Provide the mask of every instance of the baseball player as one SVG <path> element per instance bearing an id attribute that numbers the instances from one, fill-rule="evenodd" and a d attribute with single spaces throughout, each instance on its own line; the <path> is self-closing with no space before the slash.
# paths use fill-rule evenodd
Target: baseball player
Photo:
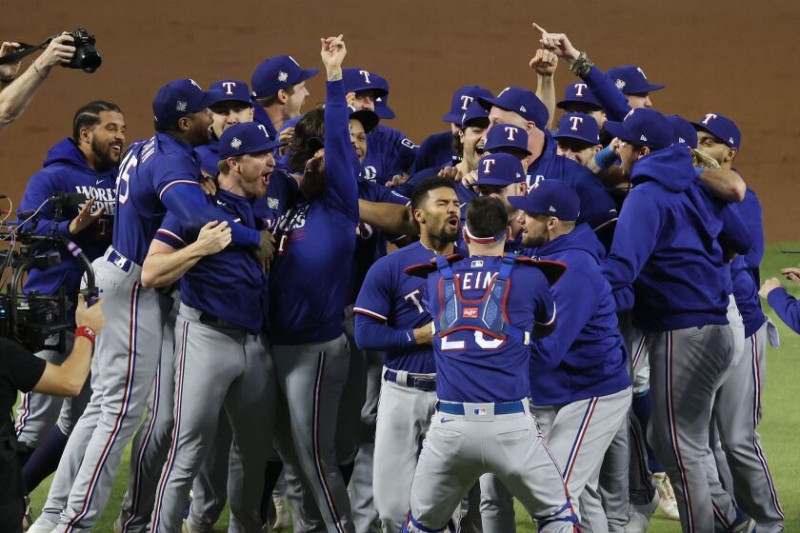
<path id="1" fill-rule="evenodd" d="M 168 214 L 157 234 L 143 266 L 142 284 L 155 285 L 172 282 L 180 275 L 181 307 L 176 325 L 175 420 L 171 449 L 161 475 L 152 522 L 153 533 L 179 531 L 192 481 L 215 437 L 218 414 L 223 406 L 232 427 L 242 463 L 242 478 L 231 486 L 232 530 L 260 533 L 262 524 L 260 510 L 267 456 L 275 415 L 275 379 L 266 344 L 261 334 L 266 318 L 266 277 L 262 266 L 247 248 L 235 247 L 205 257 L 193 265 L 181 257 L 179 261 L 173 253 L 194 240 L 193 232 L 184 228 L 174 215 Z M 216 205 L 240 224 L 255 229 L 257 221 L 251 204 L 255 198 L 266 194 L 266 179 L 275 167 L 271 151 L 281 144 L 271 140 L 264 127 L 252 122 L 229 127 L 219 139 L 220 174 Z M 217 276 L 222 270 L 231 276 L 230 283 L 219 286 Z M 158 273 L 150 274 L 151 263 L 155 263 Z"/>
<path id="2" fill-rule="evenodd" d="M 141 267 L 149 245 L 167 210 L 173 211 L 186 226 L 198 228 L 211 220 L 225 220 L 231 225 L 233 243 L 254 249 L 264 258 L 272 243 L 266 233 L 234 224 L 232 219 L 209 204 L 199 185 L 199 169 L 190 147 L 207 142 L 210 123 L 207 95 L 193 80 L 173 81 L 161 88 L 153 103 L 157 133 L 151 139 L 135 143 L 123 157 L 117 182 L 116 216 L 111 247 L 94 264 L 98 287 L 106 300 L 106 327 L 100 340 L 92 371 L 92 399 L 75 428 L 60 463 L 43 512 L 30 531 L 85 531 L 93 527 L 106 503 L 122 452 L 141 421 L 144 406 L 155 378 L 161 348 L 164 317 L 173 301 L 168 295 L 141 286 Z"/>
<path id="3" fill-rule="evenodd" d="M 675 490 L 684 531 L 712 531 L 714 526 L 709 484 L 704 467 L 705 455 L 711 453 L 707 445 L 712 401 L 723 374 L 733 358 L 735 340 L 727 316 L 729 302 L 726 287 L 722 250 L 718 242 L 723 225 L 704 189 L 698 184 L 688 151 L 682 145 L 672 146 L 673 132 L 668 120 L 657 111 L 636 108 L 622 123 L 606 122 L 606 130 L 623 142 L 619 150 L 623 169 L 630 174 L 633 185 L 617 225 L 610 253 L 603 267 L 613 289 L 620 290 L 633 285 L 635 293 L 634 316 L 639 325 L 648 332 L 651 369 L 651 391 L 653 411 L 648 440 L 653 444 L 657 457 L 665 467 Z"/>
<path id="4" fill-rule="evenodd" d="M 340 65 L 347 52 L 341 36 L 323 39 L 321 53 L 328 79 L 325 109 L 308 112 L 298 123 L 288 157 L 289 169 L 303 173 L 298 191 L 293 177 L 279 172 L 274 176 L 290 189 L 282 203 L 284 210 L 276 227 L 277 254 L 270 271 L 270 330 L 273 357 L 280 389 L 286 401 L 288 413 L 278 413 L 277 450 L 299 475 L 313 495 L 328 531 L 353 531 L 346 488 L 339 470 L 334 443 L 338 407 L 349 364 L 349 353 L 342 325 L 342 312 L 345 307 L 348 282 L 338 274 L 350 268 L 355 244 L 354 237 L 359 216 L 355 153 L 349 144 L 348 113 Z"/>
<path id="5" fill-rule="evenodd" d="M 196 147 L 196 151 L 200 160 L 201 169 L 206 176 L 215 176 L 219 173 L 218 166 L 219 159 L 217 151 L 217 143 L 223 131 L 233 125 L 253 121 L 254 109 L 248 86 L 245 82 L 233 79 L 223 79 L 210 85 L 208 92 L 213 95 L 215 102 L 211 104 L 209 108 L 212 114 L 211 139 L 208 144 Z"/>
<path id="6" fill-rule="evenodd" d="M 736 257 L 731 266 L 733 293 L 744 323 L 744 340 L 743 354 L 738 363 L 731 366 L 728 376 L 716 394 L 714 411 L 719 438 L 724 454 L 716 454 L 716 465 L 726 483 L 726 489 L 733 494 L 738 507 L 756 521 L 758 531 L 778 532 L 783 530 L 784 516 L 757 429 L 761 416 L 761 393 L 764 376 L 766 343 L 770 324 L 762 312 L 757 295 L 759 280 L 759 266 L 763 257 L 764 245 L 760 203 L 754 191 L 748 188 L 744 201 L 736 206 L 748 223 L 755 242 L 747 253 Z M 733 121 L 718 113 L 708 113 L 696 124 L 699 150 L 712 158 L 724 168 L 731 168 L 741 145 L 741 133 Z M 711 442 L 716 452 L 716 442 Z"/>
<path id="7" fill-rule="evenodd" d="M 411 484 L 417 460 L 419 442 L 424 438 L 435 404 L 435 372 L 430 331 L 431 318 L 421 303 L 424 280 L 405 274 L 405 267 L 426 262 L 437 255 L 452 253 L 459 230 L 459 204 L 454 182 L 446 178 L 431 178 L 418 186 L 411 198 L 413 214 L 420 227 L 420 241 L 376 261 L 368 273 L 356 302 L 356 342 L 360 348 L 387 351 L 377 419 L 373 487 L 376 507 L 385 532 L 399 531 L 407 511 Z"/>
<path id="8" fill-rule="evenodd" d="M 596 122 L 591 115 L 580 113 L 566 113 L 560 118 L 557 131 L 553 136 L 557 144 L 557 154 L 568 158 L 586 167 L 588 163 L 602 148 L 600 141 L 600 132 Z"/>
<path id="9" fill-rule="evenodd" d="M 521 231 L 522 227 L 516 214 L 518 209 L 509 202 L 508 197 L 523 195 L 528 191 L 525 182 L 525 174 L 523 166 L 518 158 L 510 154 L 504 153 L 492 153 L 482 157 L 478 165 L 477 180 L 473 183 L 480 196 L 491 196 L 500 200 L 507 212 L 509 231 L 509 237 L 507 245 L 507 251 L 516 251 L 519 247 Z M 502 131 L 502 126 L 494 129 L 496 131 Z M 516 133 L 525 133 L 520 130 Z"/>
<path id="10" fill-rule="evenodd" d="M 564 98 L 557 103 L 556 107 L 563 110 L 566 113 L 583 113 L 592 116 L 596 121 L 599 128 L 601 128 L 607 118 L 605 112 L 592 91 L 585 82 L 577 82 L 566 86 L 565 91 Z"/>
<path id="11" fill-rule="evenodd" d="M 282 55 L 269 58 L 258 65 L 254 71 L 251 79 L 252 97 L 258 105 L 254 106 L 254 120 L 264 125 L 272 139 L 279 139 L 283 142 L 288 142 L 294 131 L 287 129 L 282 136 L 279 136 L 285 121 L 298 117 L 306 99 L 311 94 L 305 86 L 305 82 L 317 74 L 319 69 L 302 69 L 297 61 L 291 55 Z"/>
<path id="12" fill-rule="evenodd" d="M 114 179 L 125 139 L 125 120 L 119 108 L 114 102 L 92 101 L 78 109 L 73 118 L 71 136 L 60 141 L 49 150 L 42 169 L 30 178 L 19 208 L 20 220 L 25 219 L 43 204 L 35 220 L 35 227 L 30 224 L 23 228 L 40 235 L 61 236 L 77 245 L 91 261 L 102 255 L 111 240 L 114 209 Z M 25 486 L 29 492 L 34 490 L 42 480 L 55 471 L 71 431 L 84 409 L 91 393 L 88 384 L 78 397 L 66 399 L 32 392 L 23 394 L 18 408 L 16 430 L 17 439 L 25 448 L 22 459 Z M 23 288 L 25 292 L 35 291 L 41 294 L 55 294 L 63 287 L 66 295 L 74 302 L 78 294 L 83 268 L 76 258 L 59 248 L 55 250 L 40 249 L 38 253 L 54 251 L 61 257 L 59 264 L 42 270 L 32 269 Z M 67 206 L 61 211 L 62 220 L 56 222 L 54 207 L 46 201 L 56 192 L 84 194 L 88 200 L 80 207 Z M 59 365 L 71 349 L 72 337 L 68 336 L 63 353 L 57 349 L 58 334 L 47 340 L 52 347 L 36 353 L 37 357 Z M 74 307 L 70 305 L 69 313 L 74 315 Z"/>
<path id="13" fill-rule="evenodd" d="M 472 200 L 468 206 L 464 234 L 471 255 L 467 258 L 438 256 L 433 265 L 423 265 L 419 270 L 430 272 L 423 301 L 434 320 L 434 353 L 436 365 L 436 409 L 423 445 L 411 488 L 410 511 L 401 531 L 442 531 L 461 497 L 483 473 L 496 473 L 538 522 L 540 531 L 574 531 L 576 518 L 557 467 L 528 408 L 530 349 L 530 337 L 549 333 L 555 325 L 555 309 L 546 276 L 535 261 L 503 255 L 508 227 L 507 210 L 497 198 L 483 197 Z M 557 279 L 564 267 L 558 264 L 547 264 L 550 279 Z"/>
<path id="14" fill-rule="evenodd" d="M 626 366 L 627 354 L 617 327 L 615 306 L 610 287 L 602 272 L 600 261 L 606 249 L 587 225 L 574 225 L 580 205 L 578 196 L 561 182 L 544 181 L 526 197 L 509 198 L 510 203 L 524 212 L 522 245 L 533 250 L 533 258 L 563 262 L 568 268 L 562 280 L 553 287 L 553 297 L 560 314 L 558 326 L 553 334 L 536 342 L 531 370 L 531 394 L 532 408 L 560 467 L 571 496 L 582 505 L 578 516 L 594 531 L 608 530 L 601 502 L 596 498 L 585 498 L 589 494 L 596 494 L 600 467 L 607 449 L 626 416 L 631 400 L 630 380 Z M 592 490 L 584 494 L 585 486 Z"/>
<path id="15" fill-rule="evenodd" d="M 442 121 L 448 123 L 450 127 L 450 131 L 430 135 L 421 143 L 413 165 L 409 173 L 413 174 L 421 170 L 433 167 L 438 169 L 449 166 L 456 166 L 461 160 L 458 148 L 461 142 L 462 118 L 468 107 L 480 96 L 491 98 L 492 94 L 489 90 L 477 85 L 471 85 L 458 88 L 453 94 L 449 112 L 442 116 Z"/>
<path id="16" fill-rule="evenodd" d="M 580 222 L 587 221 L 594 228 L 616 217 L 616 206 L 603 186 L 589 170 L 566 158 L 557 156 L 555 142 L 549 132 L 544 128 L 548 120 L 548 113 L 544 105 L 531 91 L 518 87 L 507 87 L 494 99 L 479 98 L 478 101 L 489 111 L 490 129 L 496 124 L 504 124 L 517 126 L 525 130 L 528 135 L 528 150 L 533 161 L 527 167 L 527 184 L 529 188 L 542 179 L 560 179 L 576 190 L 581 198 L 582 209 Z"/>

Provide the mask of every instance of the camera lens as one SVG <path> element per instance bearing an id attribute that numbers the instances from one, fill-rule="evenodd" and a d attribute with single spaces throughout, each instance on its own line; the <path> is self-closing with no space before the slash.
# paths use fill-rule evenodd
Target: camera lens
<path id="1" fill-rule="evenodd" d="M 94 47 L 89 45 L 78 47 L 72 61 L 87 73 L 92 73 L 102 64 L 102 58 Z"/>

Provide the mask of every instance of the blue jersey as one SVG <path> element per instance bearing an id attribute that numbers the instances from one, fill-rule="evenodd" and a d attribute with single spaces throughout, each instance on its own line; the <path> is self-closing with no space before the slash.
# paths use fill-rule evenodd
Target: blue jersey
<path id="1" fill-rule="evenodd" d="M 378 140 L 389 148 L 390 160 L 390 167 L 397 168 L 402 172 L 408 172 L 413 164 L 419 147 L 399 130 L 380 124 L 367 136 L 372 136 L 374 140 Z"/>
<path id="2" fill-rule="evenodd" d="M 534 258 L 555 261 L 567 264 L 567 269 L 562 278 L 551 288 L 558 311 L 558 323 L 551 335 L 534 341 L 534 355 L 531 367 L 531 400 L 536 405 L 561 405 L 592 397 L 613 394 L 631 385 L 627 369 L 627 356 L 622 338 L 619 332 L 614 300 L 610 285 L 603 274 L 600 261 L 606 250 L 587 224 L 581 224 L 568 234 L 562 235 L 533 250 Z"/>
<path id="3" fill-rule="evenodd" d="M 199 164 L 191 146 L 167 134 L 158 133 L 152 138 L 134 143 L 123 156 L 117 181 L 116 216 L 112 241 L 116 251 L 140 266 L 146 257 L 149 246 L 169 207 L 188 229 L 198 230 L 209 220 L 227 220 L 231 224 L 233 242 L 245 246 L 258 246 L 260 238 L 259 233 L 242 225 L 234 224 L 230 217 L 214 208 L 208 201 L 199 184 L 200 174 Z"/>
<path id="4" fill-rule="evenodd" d="M 595 66 L 592 66 L 583 79 L 597 99 L 606 113 L 609 120 L 616 121 L 623 121 L 625 117 L 631 109 L 624 94 L 617 88 L 613 80 L 604 72 Z"/>
<path id="5" fill-rule="evenodd" d="M 532 348 L 509 336 L 504 339 L 495 339 L 475 330 L 459 330 L 443 337 L 435 335 L 434 344 L 437 378 L 437 397 L 442 400 L 460 402 L 499 402 L 514 401 L 529 397 L 530 392 L 529 368 Z M 505 310 L 509 325 L 521 331 L 533 332 L 534 323 L 547 324 L 555 321 L 555 306 L 547 280 L 539 269 L 525 265 L 514 266 L 509 279 L 510 285 Z M 452 269 L 458 289 L 466 300 L 476 300 L 483 297 L 503 263 L 503 258 L 473 256 L 452 263 Z M 440 298 L 440 281 L 443 275 L 438 271 L 428 276 L 424 303 L 434 320 L 438 320 L 443 307 Z"/>
<path id="6" fill-rule="evenodd" d="M 412 167 L 409 172 L 411 174 L 432 167 L 439 169 L 448 166 L 454 166 L 460 162 L 461 158 L 456 151 L 454 147 L 454 140 L 452 131 L 432 134 L 421 143 L 418 150 Z"/>
<path id="7" fill-rule="evenodd" d="M 580 212 L 577 223 L 587 222 L 595 228 L 617 217 L 617 207 L 615 202 L 599 180 L 590 170 L 576 162 L 567 158 L 556 154 L 556 143 L 549 132 L 545 132 L 546 141 L 541 155 L 537 160 L 530 164 L 527 170 L 527 184 L 529 189 L 541 180 L 546 179 L 557 179 L 562 181 L 576 192 L 580 198 Z"/>
<path id="8" fill-rule="evenodd" d="M 237 325 L 253 334 L 257 334 L 264 328 L 268 306 L 267 277 L 250 249 L 231 245 L 218 253 L 204 257 L 180 278 L 181 301 L 187 305 L 215 317 Z M 215 201 L 217 209 L 227 214 L 237 223 L 250 228 L 257 228 L 257 221 L 252 208 L 252 201 L 238 195 L 219 189 Z M 196 240 L 198 231 L 186 228 L 174 214 L 168 212 L 154 238 L 176 248 L 181 248 Z"/>
<path id="9" fill-rule="evenodd" d="M 20 220 L 24 220 L 56 192 L 84 194 L 88 198 L 94 198 L 93 213 L 104 208 L 104 215 L 96 222 L 76 235 L 69 234 L 69 224 L 78 214 L 80 207 L 71 206 L 63 209 L 60 222 L 56 223 L 54 207 L 49 202 L 43 206 L 36 217 L 23 227 L 23 231 L 32 231 L 38 235 L 62 236 L 77 244 L 91 261 L 101 256 L 111 242 L 112 228 L 115 209 L 114 196 L 114 180 L 117 168 L 101 173 L 89 166 L 83 154 L 70 138 L 65 138 L 50 149 L 44 162 L 43 169 L 34 174 L 28 182 L 18 210 Z M 59 247 L 55 249 L 61 255 L 61 262 L 44 270 L 32 269 L 24 286 L 25 291 L 36 291 L 42 294 L 55 294 L 62 285 L 67 294 L 75 298 L 79 289 L 83 269 L 77 259 Z M 37 247 L 37 254 L 54 250 L 48 247 Z"/>
<path id="10" fill-rule="evenodd" d="M 361 345 L 359 333 L 363 328 L 362 323 L 386 323 L 383 327 L 403 333 L 395 346 L 385 345 L 380 347 L 387 350 L 385 366 L 394 370 L 429 374 L 435 372 L 433 353 L 433 347 L 429 345 L 418 345 L 414 343 L 413 330 L 430 322 L 431 316 L 422 304 L 425 287 L 425 279 L 405 273 L 405 269 L 410 266 L 427 263 L 435 256 L 434 252 L 426 248 L 418 241 L 378 260 L 370 269 L 358 295 L 355 306 L 356 318 L 356 338 L 360 348 L 368 348 Z M 370 349 L 379 348 L 371 344 Z M 390 332 L 386 332 L 387 337 L 391 338 Z"/>
<path id="11" fill-rule="evenodd" d="M 354 168 L 356 157 L 349 140 L 349 119 L 344 91 L 343 81 L 327 82 L 327 96 L 325 108 L 325 175 L 322 193 L 313 197 L 307 197 L 298 192 L 288 205 L 284 205 L 275 230 L 277 245 L 276 256 L 270 272 L 270 321 L 271 339 L 275 344 L 288 345 L 329 341 L 343 334 L 342 320 L 349 287 L 348 278 L 354 252 L 356 228 L 359 216 L 357 183 Z"/>

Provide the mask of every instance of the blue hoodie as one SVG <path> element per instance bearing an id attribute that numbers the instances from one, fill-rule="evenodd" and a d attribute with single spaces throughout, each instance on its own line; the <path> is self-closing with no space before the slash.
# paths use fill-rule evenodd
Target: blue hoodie
<path id="1" fill-rule="evenodd" d="M 533 251 L 534 258 L 564 262 L 568 267 L 562 278 L 551 288 L 558 315 L 557 327 L 549 336 L 536 340 L 533 346 L 533 357 L 531 363 L 531 398 L 534 405 L 560 405 L 598 396 L 604 396 L 621 391 L 631 385 L 626 365 L 627 357 L 623 340 L 618 331 L 618 323 L 610 285 L 603 274 L 600 261 L 606 250 L 588 224 L 580 224 L 570 233 L 556 238 Z"/>
<path id="2" fill-rule="evenodd" d="M 23 230 L 32 231 L 39 235 L 59 235 L 67 238 L 79 246 L 91 261 L 102 255 L 111 242 L 113 220 L 115 209 L 115 183 L 116 167 L 100 174 L 89 166 L 83 154 L 71 139 L 65 138 L 50 149 L 44 162 L 43 168 L 30 178 L 23 196 L 18 212 L 22 221 L 56 192 L 81 193 L 95 200 L 93 212 L 103 206 L 106 212 L 99 220 L 76 235 L 69 235 L 69 224 L 78 214 L 80 207 L 67 207 L 62 213 L 61 221 L 56 224 L 54 220 L 54 211 L 51 204 L 46 204 L 35 220 L 24 226 Z M 24 287 L 26 291 L 36 290 L 44 294 L 55 294 L 62 284 L 68 296 L 76 297 L 83 272 L 81 265 L 72 255 L 59 249 L 62 263 L 43 270 L 32 270 Z M 41 253 L 49 248 L 42 247 Z"/>
<path id="3" fill-rule="evenodd" d="M 718 239 L 724 227 L 719 212 L 697 179 L 689 152 L 680 144 L 651 153 L 639 160 L 632 169 L 631 180 L 633 186 L 622 208 L 609 255 L 604 264 L 604 271 L 614 291 L 623 290 L 631 284 L 634 288 L 634 322 L 643 329 L 667 331 L 711 324 L 728 324 L 726 314 L 729 301 L 726 285 L 722 249 Z"/>

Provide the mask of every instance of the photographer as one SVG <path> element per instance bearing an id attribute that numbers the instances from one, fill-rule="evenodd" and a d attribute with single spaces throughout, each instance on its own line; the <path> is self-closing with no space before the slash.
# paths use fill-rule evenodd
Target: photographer
<path id="1" fill-rule="evenodd" d="M 98 302 L 90 308 L 86 307 L 83 296 L 79 294 L 76 316 L 75 340 L 71 354 L 61 366 L 55 365 L 38 358 L 17 343 L 0 338 L 0 413 L 10 413 L 19 391 L 27 392 L 32 390 L 39 393 L 68 396 L 78 395 L 87 378 L 96 335 L 103 327 L 102 302 Z M 0 421 L 0 478 L 3 482 L 0 486 L 0 531 L 12 533 L 20 531 L 24 511 L 22 474 L 17 459 L 16 440 L 13 431 L 11 418 L 6 414 Z"/>
<path id="2" fill-rule="evenodd" d="M 21 230 L 40 236 L 66 240 L 78 246 L 90 261 L 102 256 L 111 241 L 114 210 L 115 178 L 125 139 L 125 119 L 116 103 L 93 101 L 79 108 L 73 117 L 71 137 L 62 139 L 49 150 L 42 169 L 33 175 L 28 182 L 19 209 L 19 219 L 24 220 L 38 209 L 38 214 L 22 226 Z M 25 449 L 21 457 L 25 485 L 30 492 L 57 467 L 69 434 L 88 403 L 91 392 L 88 384 L 78 398 L 64 400 L 41 394 L 24 394 L 18 410 L 16 436 Z M 62 246 L 51 239 L 37 246 L 36 254 L 57 253 L 61 255 L 58 264 L 42 269 L 32 269 L 24 286 L 25 293 L 34 291 L 43 295 L 57 295 L 62 287 L 69 302 L 75 302 L 84 272 L 83 264 Z M 65 346 L 56 347 L 57 335 L 52 336 L 35 356 L 53 363 L 61 363 L 69 351 L 72 338 L 68 333 Z M 59 316 L 56 320 L 61 323 L 72 323 L 72 309 L 67 307 L 68 316 Z M 75 201 L 59 201 L 55 195 L 74 199 L 87 197 L 80 208 Z"/>
<path id="3" fill-rule="evenodd" d="M 0 132 L 17 119 L 29 105 L 39 87 L 47 77 L 52 67 L 56 65 L 66 65 L 71 61 L 76 49 L 73 45 L 73 36 L 65 32 L 52 40 L 43 52 L 21 76 L 16 77 L 22 61 L 8 64 L 0 65 Z M 21 45 L 17 43 L 4 42 L 0 48 L 0 58 L 21 49 Z"/>

